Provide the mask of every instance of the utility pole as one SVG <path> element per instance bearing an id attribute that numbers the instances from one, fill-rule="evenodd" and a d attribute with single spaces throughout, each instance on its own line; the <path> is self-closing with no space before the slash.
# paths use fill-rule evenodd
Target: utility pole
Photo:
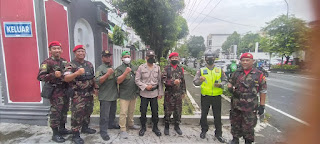
<path id="1" fill-rule="evenodd" d="M 286 4 L 287 8 L 287 22 L 288 24 L 289 16 L 289 6 L 287 0 L 284 0 Z M 286 48 L 289 48 L 287 47 L 288 41 L 288 32 L 289 34 L 288 25 L 287 27 L 286 31 L 287 29 L 286 42 Z M 283 59 L 284 53 L 282 56 L 281 65 L 281 70 L 283 66 Z"/>

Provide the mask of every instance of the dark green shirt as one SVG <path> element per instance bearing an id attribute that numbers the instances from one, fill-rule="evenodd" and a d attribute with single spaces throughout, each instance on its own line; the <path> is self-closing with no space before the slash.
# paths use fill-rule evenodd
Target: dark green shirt
<path id="1" fill-rule="evenodd" d="M 131 68 L 131 72 L 127 74 L 126 78 L 124 80 L 120 85 L 119 83 L 119 96 L 121 99 L 128 100 L 132 100 L 136 98 L 139 94 L 139 90 L 137 85 L 135 83 L 135 75 L 138 67 L 135 66 L 130 64 L 128 65 L 123 63 L 123 64 L 116 68 L 115 73 L 115 75 L 116 79 L 124 73 L 127 67 L 129 67 Z"/>
<path id="2" fill-rule="evenodd" d="M 117 85 L 115 75 L 114 73 L 109 76 L 101 85 L 100 82 L 99 83 L 101 77 L 106 74 L 109 68 L 113 68 L 112 67 L 105 64 L 101 64 L 96 70 L 95 77 L 96 84 L 100 85 L 99 86 L 99 95 L 98 93 L 99 100 L 110 101 L 114 101 L 118 98 Z"/>

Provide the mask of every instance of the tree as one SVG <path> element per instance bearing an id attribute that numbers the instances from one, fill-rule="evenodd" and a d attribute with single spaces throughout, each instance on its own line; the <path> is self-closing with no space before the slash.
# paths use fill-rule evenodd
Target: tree
<path id="1" fill-rule="evenodd" d="M 276 53 L 282 56 L 286 57 L 287 61 L 285 62 L 288 62 L 293 52 L 300 50 L 304 50 L 308 48 L 307 43 L 309 29 L 306 24 L 306 22 L 293 16 L 288 17 L 285 15 L 280 15 L 280 16 L 267 23 L 267 26 L 262 29 L 266 34 L 266 38 L 270 41 L 270 47 L 269 52 Z"/>
<path id="2" fill-rule="evenodd" d="M 178 48 L 174 50 L 176 51 L 173 51 L 179 53 L 179 56 L 182 57 L 186 58 L 190 56 L 187 45 L 186 43 L 182 45 Z"/>
<path id="3" fill-rule="evenodd" d="M 247 52 L 251 51 L 251 52 L 255 50 L 255 43 L 260 41 L 260 37 L 259 34 L 257 34 L 249 32 L 249 33 L 246 34 L 242 37 L 240 42 L 238 46 L 238 50 L 237 52 L 238 54 Z"/>
<path id="4" fill-rule="evenodd" d="M 204 38 L 201 36 L 191 36 L 188 41 L 187 46 L 189 51 L 191 55 L 192 56 L 196 58 L 198 58 L 198 53 L 202 52 L 200 51 L 205 51 L 205 49 Z"/>
<path id="5" fill-rule="evenodd" d="M 240 40 L 240 34 L 238 34 L 235 30 L 232 35 L 228 36 L 226 41 L 224 42 L 222 46 L 222 50 L 227 54 L 229 54 L 231 51 L 231 49 L 230 49 L 232 45 L 238 45 Z"/>
<path id="6" fill-rule="evenodd" d="M 124 46 L 125 34 L 121 29 L 121 28 L 116 25 L 114 28 L 114 29 L 111 39 L 112 37 L 112 40 L 115 45 Z"/>
<path id="7" fill-rule="evenodd" d="M 164 51 L 167 51 L 175 45 L 177 40 L 185 36 L 188 31 L 186 23 L 184 18 L 179 17 L 184 7 L 184 0 L 133 0 L 115 0 L 113 4 L 122 11 L 126 12 L 127 14 L 125 21 L 126 24 L 134 29 L 135 31 L 146 44 L 151 46 L 149 47 L 154 50 L 159 59 L 161 57 Z"/>

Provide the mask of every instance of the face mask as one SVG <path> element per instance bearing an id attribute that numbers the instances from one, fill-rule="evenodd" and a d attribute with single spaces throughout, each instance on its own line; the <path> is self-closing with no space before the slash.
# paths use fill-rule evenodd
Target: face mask
<path id="1" fill-rule="evenodd" d="M 178 60 L 171 60 L 171 64 L 176 65 L 178 64 Z"/>
<path id="2" fill-rule="evenodd" d="M 213 65 L 214 61 L 215 60 L 210 59 L 206 61 L 208 65 Z"/>
<path id="3" fill-rule="evenodd" d="M 131 62 L 131 58 L 125 58 L 121 60 L 126 64 L 129 64 Z"/>
<path id="4" fill-rule="evenodd" d="M 155 59 L 154 58 L 150 58 L 146 61 L 151 64 L 155 63 Z"/>

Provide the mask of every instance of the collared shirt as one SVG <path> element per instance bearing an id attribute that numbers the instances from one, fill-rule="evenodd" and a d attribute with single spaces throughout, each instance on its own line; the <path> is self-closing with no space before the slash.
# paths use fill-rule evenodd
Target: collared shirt
<path id="1" fill-rule="evenodd" d="M 108 69 L 113 67 L 108 65 L 107 65 L 103 63 L 103 64 L 99 66 L 96 70 L 95 77 L 95 81 L 96 83 L 99 87 L 99 95 L 98 93 L 99 100 L 110 101 L 115 101 L 118 97 L 117 85 L 115 75 L 114 73 L 109 76 L 101 85 L 100 82 L 100 78 L 107 73 Z"/>
<path id="2" fill-rule="evenodd" d="M 161 74 L 160 67 L 154 63 L 152 69 L 150 69 L 146 62 L 145 64 L 140 65 L 136 73 L 135 80 L 135 82 L 141 90 L 140 93 L 141 96 L 147 98 L 153 98 L 159 96 L 163 96 L 164 94 L 163 89 L 163 85 L 161 81 Z M 158 88 L 152 91 L 145 90 L 148 85 L 152 85 L 153 88 L 158 87 Z"/>
<path id="3" fill-rule="evenodd" d="M 126 77 L 123 82 L 119 84 L 119 98 L 126 100 L 132 100 L 136 98 L 139 94 L 139 89 L 135 83 L 135 76 L 137 68 L 136 66 L 129 64 L 124 64 L 124 63 L 115 69 L 115 75 L 116 79 L 124 73 L 127 67 L 129 67 L 131 68 L 131 72 L 126 75 Z"/>
<path id="4" fill-rule="evenodd" d="M 196 86 L 200 86 L 202 83 L 200 80 L 201 73 L 200 70 L 198 70 L 193 80 L 194 85 Z M 221 69 L 222 70 L 221 75 L 221 86 L 225 85 L 227 82 L 225 74 L 223 70 Z M 212 69 L 210 68 L 208 69 L 212 70 L 214 69 L 214 67 Z"/>

